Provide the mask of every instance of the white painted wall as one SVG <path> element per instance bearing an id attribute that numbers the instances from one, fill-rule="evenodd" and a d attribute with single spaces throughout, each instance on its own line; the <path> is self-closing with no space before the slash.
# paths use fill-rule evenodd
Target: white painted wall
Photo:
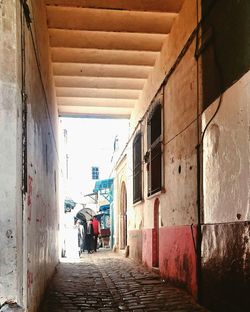
<path id="1" fill-rule="evenodd" d="M 0 302 L 0 306 L 7 300 L 22 303 L 22 212 L 21 189 L 21 93 L 19 83 L 19 63 L 18 59 L 19 55 L 19 26 L 16 8 L 18 1 L 11 0 L 0 3 L 0 103 L 0 206 Z"/>
<path id="2" fill-rule="evenodd" d="M 249 204 L 250 192 L 249 142 L 250 112 L 250 72 L 249 72 L 224 93 L 220 109 L 208 128 L 204 138 L 203 154 L 204 166 L 203 170 L 204 178 L 204 223 L 211 223 L 232 222 L 249 220 L 250 216 Z M 219 100 L 218 99 L 203 113 L 203 130 L 217 108 Z"/>
<path id="3" fill-rule="evenodd" d="M 28 134 L 28 191 L 22 204 L 22 110 L 21 97 L 21 58 L 20 9 L 18 0 L 0 1 L 0 142 L 0 250 L 0 306 L 6 301 L 12 301 L 16 302 L 30 312 L 37 311 L 37 309 L 48 281 L 51 277 L 58 260 L 58 180 L 57 131 L 57 112 L 51 82 L 52 78 L 48 50 L 48 40 L 44 4 L 42 0 L 29 2 L 32 16 L 32 27 L 35 39 L 38 43 L 38 55 L 43 77 L 43 82 L 46 90 L 47 106 L 36 64 L 30 34 L 26 27 L 26 79 L 28 102 L 27 130 Z"/>

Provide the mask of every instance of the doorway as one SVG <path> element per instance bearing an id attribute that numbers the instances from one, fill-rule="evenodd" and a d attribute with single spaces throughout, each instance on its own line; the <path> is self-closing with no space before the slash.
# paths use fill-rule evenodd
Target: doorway
<path id="1" fill-rule="evenodd" d="M 154 219 L 153 238 L 153 242 L 152 246 L 153 252 L 153 262 L 152 260 L 153 267 L 159 268 L 159 206 L 160 202 L 158 198 L 157 197 L 154 203 Z"/>

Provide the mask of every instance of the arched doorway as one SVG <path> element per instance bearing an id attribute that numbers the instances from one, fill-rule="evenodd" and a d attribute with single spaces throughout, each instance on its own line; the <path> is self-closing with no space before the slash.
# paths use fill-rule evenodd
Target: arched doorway
<path id="1" fill-rule="evenodd" d="M 127 192 L 125 183 L 123 181 L 121 188 L 120 207 L 120 224 L 119 229 L 120 227 L 119 234 L 120 239 L 119 241 L 119 245 L 120 249 L 125 249 L 125 248 L 127 244 Z"/>
<path id="2" fill-rule="evenodd" d="M 156 199 L 154 202 L 154 221 L 153 240 L 153 267 L 159 267 L 159 206 L 160 202 L 158 198 L 156 198 Z"/>

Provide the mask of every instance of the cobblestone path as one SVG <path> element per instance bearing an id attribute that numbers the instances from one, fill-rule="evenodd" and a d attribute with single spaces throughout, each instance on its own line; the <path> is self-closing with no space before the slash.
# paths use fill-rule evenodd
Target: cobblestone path
<path id="1" fill-rule="evenodd" d="M 81 311 L 96 312 L 94 311 L 107 312 L 125 311 L 134 312 L 160 312 L 168 311 L 183 312 L 208 311 L 195 303 L 193 299 L 183 291 L 173 287 L 162 281 L 158 275 L 147 271 L 145 268 L 131 260 L 110 252 L 104 251 L 99 251 L 92 255 L 84 254 L 79 263 L 60 263 L 48 290 L 39 312 L 50 312 Z"/>

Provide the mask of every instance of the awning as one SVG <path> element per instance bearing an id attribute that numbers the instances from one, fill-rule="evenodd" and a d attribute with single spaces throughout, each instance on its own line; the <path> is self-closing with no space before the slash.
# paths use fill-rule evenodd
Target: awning
<path id="1" fill-rule="evenodd" d="M 86 222 L 87 221 L 88 221 L 95 216 L 96 212 L 94 211 L 90 208 L 85 207 L 81 209 L 76 215 L 77 218 L 81 220 Z"/>
<path id="2" fill-rule="evenodd" d="M 93 192 L 97 192 L 105 189 L 111 189 L 111 188 L 113 184 L 113 178 L 108 179 L 100 180 L 95 183 L 95 187 L 93 191 Z"/>

